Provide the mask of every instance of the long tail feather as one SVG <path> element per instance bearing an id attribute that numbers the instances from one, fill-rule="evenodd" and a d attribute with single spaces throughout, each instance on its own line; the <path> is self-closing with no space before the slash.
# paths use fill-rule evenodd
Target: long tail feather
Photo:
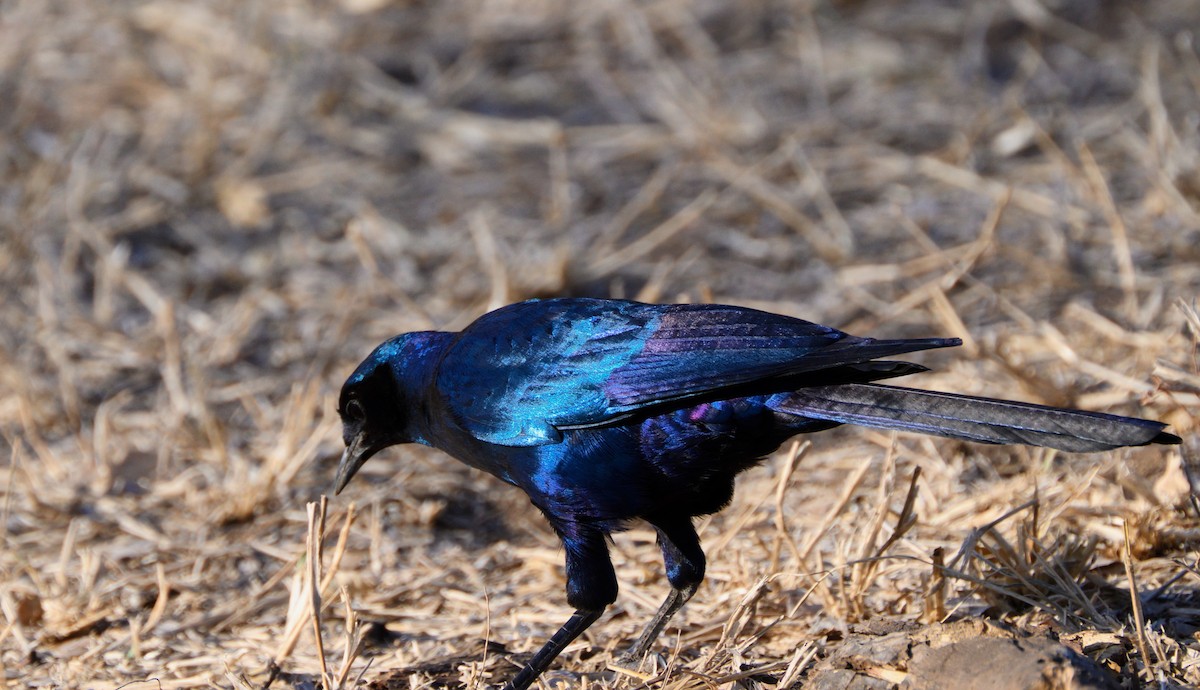
<path id="1" fill-rule="evenodd" d="M 772 401 L 772 407 L 780 412 L 804 417 L 879 428 L 910 431 L 993 444 L 1023 444 L 1048 447 L 1071 452 L 1085 452 L 1156 443 L 1172 444 L 1181 442 L 1177 436 L 1161 431 L 1166 425 L 1155 421 L 1017 402 L 864 383 L 804 388 Z"/>

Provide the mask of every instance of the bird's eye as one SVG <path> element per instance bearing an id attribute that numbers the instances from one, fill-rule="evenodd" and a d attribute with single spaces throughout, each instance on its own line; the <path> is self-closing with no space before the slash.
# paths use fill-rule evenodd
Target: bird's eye
<path id="1" fill-rule="evenodd" d="M 344 416 L 349 419 L 359 421 L 365 419 L 365 412 L 360 402 L 355 399 L 351 399 L 346 404 L 344 410 Z"/>

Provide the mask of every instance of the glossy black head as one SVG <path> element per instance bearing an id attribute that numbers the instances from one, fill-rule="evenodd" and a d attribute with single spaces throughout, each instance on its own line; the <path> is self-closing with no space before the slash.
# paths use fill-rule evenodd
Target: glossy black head
<path id="1" fill-rule="evenodd" d="M 402 356 L 402 336 L 388 341 L 381 345 L 364 361 L 346 381 L 341 391 L 338 409 L 343 425 L 343 437 L 346 447 L 337 471 L 334 487 L 335 495 L 340 492 L 364 463 L 377 452 L 389 446 L 412 441 L 407 432 L 408 425 L 404 397 L 393 366 L 395 358 Z"/>

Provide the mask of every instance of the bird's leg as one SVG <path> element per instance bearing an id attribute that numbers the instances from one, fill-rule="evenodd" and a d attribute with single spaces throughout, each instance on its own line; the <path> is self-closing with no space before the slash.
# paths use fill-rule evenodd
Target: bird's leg
<path id="1" fill-rule="evenodd" d="M 602 615 L 603 609 L 591 611 L 577 610 L 539 650 L 504 689 L 506 690 L 526 690 L 566 647 Z"/>
<path id="2" fill-rule="evenodd" d="M 544 511 L 564 544 L 566 556 L 567 600 L 576 610 L 563 626 L 545 643 L 510 683 L 505 686 L 505 690 L 526 690 L 565 648 L 601 616 L 605 608 L 615 600 L 617 592 L 616 576 L 609 556 L 604 532 L 593 526 L 560 520 Z"/>
<path id="3" fill-rule="evenodd" d="M 669 621 L 693 595 L 704 578 L 706 560 L 690 518 L 671 518 L 651 521 L 658 533 L 658 540 L 663 556 L 668 580 L 672 588 L 656 613 L 633 646 L 621 657 L 621 661 L 628 664 L 635 664 L 641 661 Z"/>
<path id="4" fill-rule="evenodd" d="M 620 658 L 621 663 L 629 665 L 637 664 L 644 658 L 650 647 L 658 637 L 668 622 L 674 615 L 692 595 L 695 590 L 694 586 L 690 591 L 679 590 L 673 586 L 652 620 L 646 627 L 638 639 Z"/>

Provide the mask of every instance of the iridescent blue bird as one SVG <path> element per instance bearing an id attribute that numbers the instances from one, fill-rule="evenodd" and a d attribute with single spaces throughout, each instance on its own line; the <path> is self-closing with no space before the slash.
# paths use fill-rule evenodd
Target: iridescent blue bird
<path id="1" fill-rule="evenodd" d="M 378 346 L 347 379 L 338 402 L 346 446 L 333 489 L 339 493 L 365 461 L 384 448 L 405 442 L 433 446 L 524 491 L 549 521 L 564 545 L 567 600 L 576 611 L 508 685 L 515 690 L 525 690 L 567 645 L 597 619 L 619 591 L 607 547 L 606 535 L 639 518 L 655 527 L 671 591 L 626 658 L 644 655 L 672 615 L 694 594 L 705 574 L 705 557 L 691 519 L 720 510 L 731 500 L 735 475 L 759 462 L 789 437 L 846 423 L 997 444 L 1019 443 L 1079 452 L 1180 441 L 1156 421 L 882 385 L 875 381 L 927 370 L 919 365 L 882 359 L 909 352 L 960 345 L 955 338 L 884 340 L 857 337 L 807 321 L 746 308 L 718 305 L 661 305 L 602 299 L 555 299 L 514 304 L 486 314 L 459 332 L 418 332 L 399 335 Z"/>

